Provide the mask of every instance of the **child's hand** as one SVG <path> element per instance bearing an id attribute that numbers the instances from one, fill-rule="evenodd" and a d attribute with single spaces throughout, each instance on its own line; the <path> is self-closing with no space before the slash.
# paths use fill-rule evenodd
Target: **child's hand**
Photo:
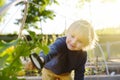
<path id="1" fill-rule="evenodd" d="M 36 69 L 32 62 L 29 62 L 25 64 L 25 70 L 32 70 Z"/>

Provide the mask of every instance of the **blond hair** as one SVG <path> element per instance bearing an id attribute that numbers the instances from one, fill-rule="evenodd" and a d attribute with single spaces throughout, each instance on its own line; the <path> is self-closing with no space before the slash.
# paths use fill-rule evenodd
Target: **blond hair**
<path id="1" fill-rule="evenodd" d="M 71 34 L 75 36 L 78 36 L 81 41 L 86 45 L 84 46 L 85 48 L 86 49 L 94 48 L 95 45 L 98 40 L 97 36 L 92 26 L 88 21 L 84 20 L 78 20 L 74 22 L 70 25 L 70 26 L 66 32 L 66 36 L 67 34 Z"/>

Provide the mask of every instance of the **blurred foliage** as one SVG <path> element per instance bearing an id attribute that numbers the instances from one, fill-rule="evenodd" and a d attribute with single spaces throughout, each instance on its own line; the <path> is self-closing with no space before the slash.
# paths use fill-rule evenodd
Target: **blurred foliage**
<path id="1" fill-rule="evenodd" d="M 0 8 L 4 6 L 6 2 L 6 0 L 0 0 Z M 0 16 L 0 21 L 2 21 L 3 16 Z"/>
<path id="2" fill-rule="evenodd" d="M 27 18 L 25 24 L 24 28 L 25 27 L 27 29 L 31 28 L 29 27 L 34 27 L 36 29 L 40 28 L 36 25 L 38 21 L 39 22 L 44 21 L 47 19 L 53 19 L 55 16 L 54 11 L 47 9 L 47 7 L 51 6 L 53 4 L 57 4 L 59 3 L 55 0 L 32 0 L 27 2 L 29 2 L 28 6 L 29 4 L 28 9 L 27 13 L 28 11 Z M 22 22 L 20 21 L 23 19 L 18 19 L 17 22 L 17 24 Z M 23 3 L 19 3 L 21 4 L 17 4 L 19 5 L 23 5 Z M 21 11 L 24 13 L 24 10 Z"/>
<path id="3" fill-rule="evenodd" d="M 0 7 L 1 7 L 5 4 L 6 0 L 0 0 Z"/>
<path id="4" fill-rule="evenodd" d="M 15 79 L 15 78 L 20 70 L 23 70 L 24 66 L 23 68 L 23 63 L 21 61 L 20 57 L 27 57 L 31 54 L 30 53 L 34 52 L 39 53 L 35 51 L 39 51 L 42 50 L 46 53 L 46 55 L 49 50 L 47 46 L 48 45 L 45 45 L 42 41 L 42 35 L 37 36 L 35 33 L 36 32 L 33 32 L 29 31 L 31 38 L 32 39 L 28 41 L 24 36 L 22 39 L 17 39 L 11 42 L 7 43 L 3 41 L 0 42 L 1 46 L 0 44 L 0 79 L 5 80 L 17 80 L 19 79 Z M 37 49 L 39 50 L 36 50 Z"/>
<path id="5" fill-rule="evenodd" d="M 54 15 L 54 12 L 47 9 L 47 6 L 51 5 L 53 3 L 58 3 L 54 0 L 32 0 L 29 4 L 28 11 L 29 15 L 28 13 L 26 22 L 24 26 L 25 26 L 23 30 L 26 30 L 27 31 L 29 36 L 30 36 L 30 39 L 27 39 L 23 34 L 21 38 L 18 38 L 9 42 L 6 42 L 2 40 L 0 42 L 0 79 L 3 80 L 25 80 L 23 79 L 18 79 L 17 76 L 21 74 L 25 74 L 24 72 L 20 72 L 24 69 L 23 62 L 21 61 L 21 57 L 24 58 L 28 58 L 31 53 L 36 52 L 34 53 L 39 53 L 42 49 L 46 55 L 49 50 L 48 45 L 47 47 L 47 42 L 45 42 L 45 41 L 42 36 L 43 36 L 42 34 L 38 35 L 33 31 L 29 30 L 29 26 L 30 27 L 34 26 L 36 29 L 40 29 L 36 26 L 35 27 L 35 23 L 39 21 L 39 22 L 43 20 L 44 21 L 49 18 L 52 19 L 53 19 Z M 20 23 L 21 22 L 21 18 L 19 21 L 18 19 L 18 23 Z M 20 5 L 19 3 L 18 5 Z M 23 11 L 24 13 L 24 10 Z"/>
<path id="6" fill-rule="evenodd" d="M 77 7 L 82 8 L 85 4 L 86 3 L 91 3 L 92 1 L 96 1 L 94 0 L 78 0 L 77 5 L 76 3 Z M 118 0 L 98 0 L 99 2 L 104 3 L 110 3 L 111 2 L 112 3 Z M 90 5 L 89 7 L 91 7 Z"/>
<path id="7" fill-rule="evenodd" d="M 120 41 L 120 36 L 119 38 L 120 34 L 120 28 L 119 27 L 115 28 L 111 28 L 113 27 L 109 28 L 106 28 L 98 30 L 96 30 L 96 32 L 99 37 L 99 43 L 103 43 L 110 42 Z"/>
<path id="8" fill-rule="evenodd" d="M 116 34 L 120 34 L 120 27 L 115 28 L 111 27 L 110 28 L 106 28 L 97 30 L 96 31 L 98 35 L 107 35 Z"/>

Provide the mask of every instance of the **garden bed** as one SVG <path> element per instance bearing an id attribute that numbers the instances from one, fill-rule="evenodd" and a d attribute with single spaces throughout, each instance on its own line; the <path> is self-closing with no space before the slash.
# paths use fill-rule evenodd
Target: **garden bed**
<path id="1" fill-rule="evenodd" d="M 85 80 L 120 80 L 120 75 L 112 75 L 114 76 L 108 75 L 90 75 L 92 76 L 87 76 L 86 75 Z"/>
<path id="2" fill-rule="evenodd" d="M 120 80 L 120 75 L 112 75 L 114 76 L 108 75 L 93 75 L 89 76 L 85 76 L 85 80 Z M 35 76 L 29 77 L 26 76 L 22 77 L 17 77 L 20 78 L 25 78 L 27 80 L 41 80 L 41 77 L 39 76 Z"/>
<path id="3" fill-rule="evenodd" d="M 120 80 L 120 62 L 115 62 L 117 61 L 113 62 L 109 61 L 111 62 L 107 62 L 108 69 L 109 71 L 109 75 L 106 74 L 106 71 L 100 74 L 89 75 L 85 75 L 85 80 Z M 25 78 L 27 80 L 42 80 L 40 75 L 38 76 L 27 76 L 17 77 L 20 78 Z M 97 68 L 93 65 L 91 68 L 91 65 L 87 64 L 86 67 L 88 67 L 92 69 L 93 67 L 93 70 Z M 100 67 L 102 65 L 99 64 L 98 66 Z"/>

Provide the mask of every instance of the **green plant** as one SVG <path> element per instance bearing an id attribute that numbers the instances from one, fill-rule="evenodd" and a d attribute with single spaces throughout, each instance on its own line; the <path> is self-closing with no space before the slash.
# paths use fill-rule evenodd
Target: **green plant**
<path id="1" fill-rule="evenodd" d="M 48 48 L 46 44 L 45 46 L 43 42 L 42 44 L 42 35 L 39 35 L 39 36 L 34 33 L 36 32 L 29 31 L 29 33 L 31 37 L 32 40 L 28 41 L 26 38 L 26 37 L 21 38 L 23 39 L 17 39 L 9 43 L 8 43 L 1 41 L 0 44 L 1 44 L 0 49 L 0 79 L 5 80 L 18 80 L 17 77 L 17 72 L 24 69 L 23 68 L 23 67 L 20 57 L 28 57 L 30 53 L 35 52 L 36 48 L 40 50 L 38 51 L 43 50 L 46 54 L 49 50 Z M 38 53 L 37 51 L 36 53 Z"/>
<path id="2" fill-rule="evenodd" d="M 24 14 L 23 21 L 22 19 L 22 24 L 19 35 L 17 39 L 10 42 L 0 41 L 0 79 L 3 80 L 25 80 L 23 79 L 18 79 L 17 76 L 19 75 L 17 75 L 19 71 L 23 70 L 23 66 L 20 58 L 23 57 L 28 57 L 30 53 L 34 52 L 38 53 L 37 51 L 43 50 L 46 55 L 49 50 L 49 49 L 42 39 L 42 33 L 41 35 L 37 35 L 34 31 L 30 31 L 28 27 L 28 26 L 30 27 L 34 26 L 35 29 L 38 29 L 38 26 L 35 26 L 35 24 L 36 22 L 44 20 L 48 18 L 53 19 L 54 15 L 53 11 L 47 10 L 46 7 L 51 4 L 53 3 L 51 2 L 58 3 L 55 0 L 51 1 L 47 0 L 39 1 L 34 0 L 28 4 L 30 5 L 29 8 L 26 6 L 24 11 L 23 9 Z M 27 31 L 29 34 L 31 38 L 31 40 L 28 40 L 25 35 L 24 37 L 22 34 L 22 30 L 27 30 Z M 41 6 L 39 7 L 35 6 L 34 4 Z M 10 49 L 13 48 L 13 50 L 11 51 L 8 50 Z M 28 13 L 30 14 L 26 15 L 27 11 Z M 19 19 L 18 22 L 19 24 L 21 21 L 19 23 Z M 27 15 L 27 20 L 26 18 Z M 26 21 L 26 25 L 25 23 Z M 28 8 L 28 11 L 27 10 Z M 37 13 L 39 14 L 36 14 Z"/>

